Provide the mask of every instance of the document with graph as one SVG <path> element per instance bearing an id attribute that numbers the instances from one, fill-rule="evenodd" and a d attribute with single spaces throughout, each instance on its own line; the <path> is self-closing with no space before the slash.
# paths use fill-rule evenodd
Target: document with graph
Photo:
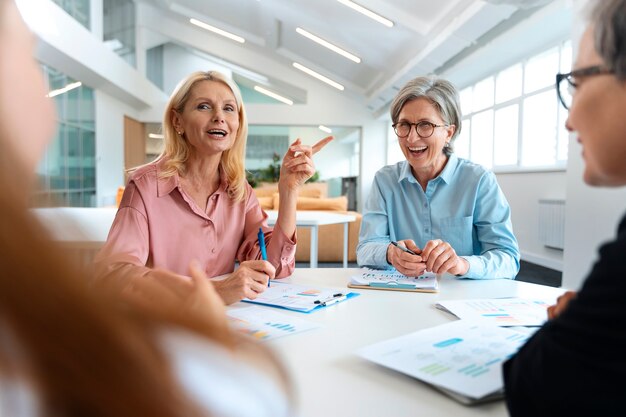
<path id="1" fill-rule="evenodd" d="M 307 313 L 342 302 L 360 294 L 351 292 L 346 292 L 345 289 L 335 289 L 301 285 L 281 281 L 273 280 L 270 287 L 260 294 L 254 299 L 242 299 L 243 302 L 251 303 L 280 308 Z"/>
<path id="2" fill-rule="evenodd" d="M 500 326 L 542 326 L 547 319 L 547 307 L 553 303 L 551 301 L 516 298 L 501 298 L 499 299 L 481 299 L 459 300 L 440 301 L 435 305 L 439 309 L 448 312 L 461 319 L 475 321 L 488 322 Z"/>
<path id="3" fill-rule="evenodd" d="M 509 329 L 488 324 L 459 320 L 392 339 L 366 347 L 358 351 L 358 355 L 370 361 L 408 375 L 430 384 L 459 401 L 467 404 L 501 397 L 503 392 L 502 363 L 516 352 L 525 342 L 530 335 Z"/>
<path id="4" fill-rule="evenodd" d="M 389 290 L 402 291 L 425 292 L 438 292 L 438 280 L 435 274 L 426 272 L 419 276 L 406 276 L 394 269 L 388 270 L 381 270 L 366 268 L 362 268 L 359 273 L 351 276 L 348 287 L 353 288 Z"/>
<path id="5" fill-rule="evenodd" d="M 270 340 L 284 336 L 292 335 L 321 327 L 319 324 L 299 319 L 290 315 L 280 313 L 271 309 L 253 306 L 251 307 L 232 309 L 228 309 L 227 312 L 229 323 L 234 330 L 252 337 L 259 340 L 265 341 Z"/>

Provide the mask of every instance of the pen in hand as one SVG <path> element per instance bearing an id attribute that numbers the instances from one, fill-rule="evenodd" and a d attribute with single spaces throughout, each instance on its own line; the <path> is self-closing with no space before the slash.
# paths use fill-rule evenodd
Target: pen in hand
<path id="1" fill-rule="evenodd" d="M 404 252 L 414 255 L 418 255 L 418 254 L 411 250 L 405 247 L 398 244 L 399 243 L 395 241 L 391 241 L 391 244 L 398 248 Z"/>
<path id="2" fill-rule="evenodd" d="M 264 235 L 262 228 L 260 226 L 258 233 L 257 238 L 258 236 L 258 241 L 261 252 L 262 258 L 263 260 L 267 261 L 267 257 L 266 246 L 265 242 Z M 268 287 L 270 287 L 270 280 L 268 277 Z"/>

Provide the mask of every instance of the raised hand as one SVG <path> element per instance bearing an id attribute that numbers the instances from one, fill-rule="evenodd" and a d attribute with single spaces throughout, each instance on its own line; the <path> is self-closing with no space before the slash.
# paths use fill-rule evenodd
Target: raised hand
<path id="1" fill-rule="evenodd" d="M 312 158 L 313 155 L 318 152 L 328 143 L 333 140 L 333 136 L 328 136 L 312 146 L 302 145 L 300 138 L 291 144 L 283 159 L 280 173 L 279 188 L 286 188 L 286 190 L 294 190 L 301 186 L 310 178 L 315 174 L 315 167 Z"/>

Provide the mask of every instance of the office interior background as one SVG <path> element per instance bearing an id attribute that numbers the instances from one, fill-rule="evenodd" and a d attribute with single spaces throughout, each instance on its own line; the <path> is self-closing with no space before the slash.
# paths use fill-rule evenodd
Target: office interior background
<path id="1" fill-rule="evenodd" d="M 625 190 L 591 189 L 583 183 L 581 149 L 563 127 L 567 115 L 558 104 L 554 87 L 555 73 L 569 71 L 583 25 L 584 0 L 448 0 L 443 2 L 388 0 L 362 0 L 357 3 L 387 18 L 388 22 L 372 20 L 346 6 L 347 0 L 22 0 L 17 3 L 38 40 L 37 57 L 47 77 L 51 98 L 57 103 L 58 131 L 39 167 L 41 190 L 33 198 L 33 206 L 60 205 L 90 207 L 114 205 L 118 188 L 125 183 L 125 169 L 148 161 L 161 151 L 160 125 L 166 101 L 178 81 L 193 71 L 215 69 L 232 77 L 241 88 L 250 124 L 246 167 L 251 170 L 265 167 L 298 136 L 310 145 L 330 132 L 337 138 L 315 158 L 321 181 L 327 181 L 331 196 L 342 193 L 341 183 L 357 184 L 352 203 L 361 212 L 376 170 L 403 159 L 388 113 L 390 101 L 407 80 L 419 75 L 435 74 L 453 81 L 461 93 L 464 126 L 455 146 L 458 154 L 493 170 L 511 206 L 513 225 L 524 260 L 563 272 L 563 287 L 578 289 L 596 255 L 598 245 L 612 236 L 626 200 Z M 338 45 L 350 53 L 340 55 L 320 45 L 315 39 Z M 206 28 L 220 29 L 236 36 L 228 38 Z"/>

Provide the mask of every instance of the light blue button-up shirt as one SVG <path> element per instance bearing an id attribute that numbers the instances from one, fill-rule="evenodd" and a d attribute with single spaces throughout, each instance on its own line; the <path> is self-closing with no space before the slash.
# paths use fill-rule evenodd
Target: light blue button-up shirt
<path id="1" fill-rule="evenodd" d="M 519 248 L 512 230 L 509 205 L 497 182 L 495 175 L 481 166 L 460 158 L 452 154 L 440 175 L 429 181 L 425 192 L 415 178 L 407 161 L 384 167 L 376 173 L 371 191 L 365 206 L 357 249 L 357 261 L 359 265 L 380 268 L 390 268 L 386 255 L 390 242 L 412 238 L 420 249 L 430 240 L 440 239 L 449 243 L 459 256 L 467 260 L 470 266 L 468 272 L 460 277 L 479 279 L 508 278 L 514 279 L 519 270 Z"/>

